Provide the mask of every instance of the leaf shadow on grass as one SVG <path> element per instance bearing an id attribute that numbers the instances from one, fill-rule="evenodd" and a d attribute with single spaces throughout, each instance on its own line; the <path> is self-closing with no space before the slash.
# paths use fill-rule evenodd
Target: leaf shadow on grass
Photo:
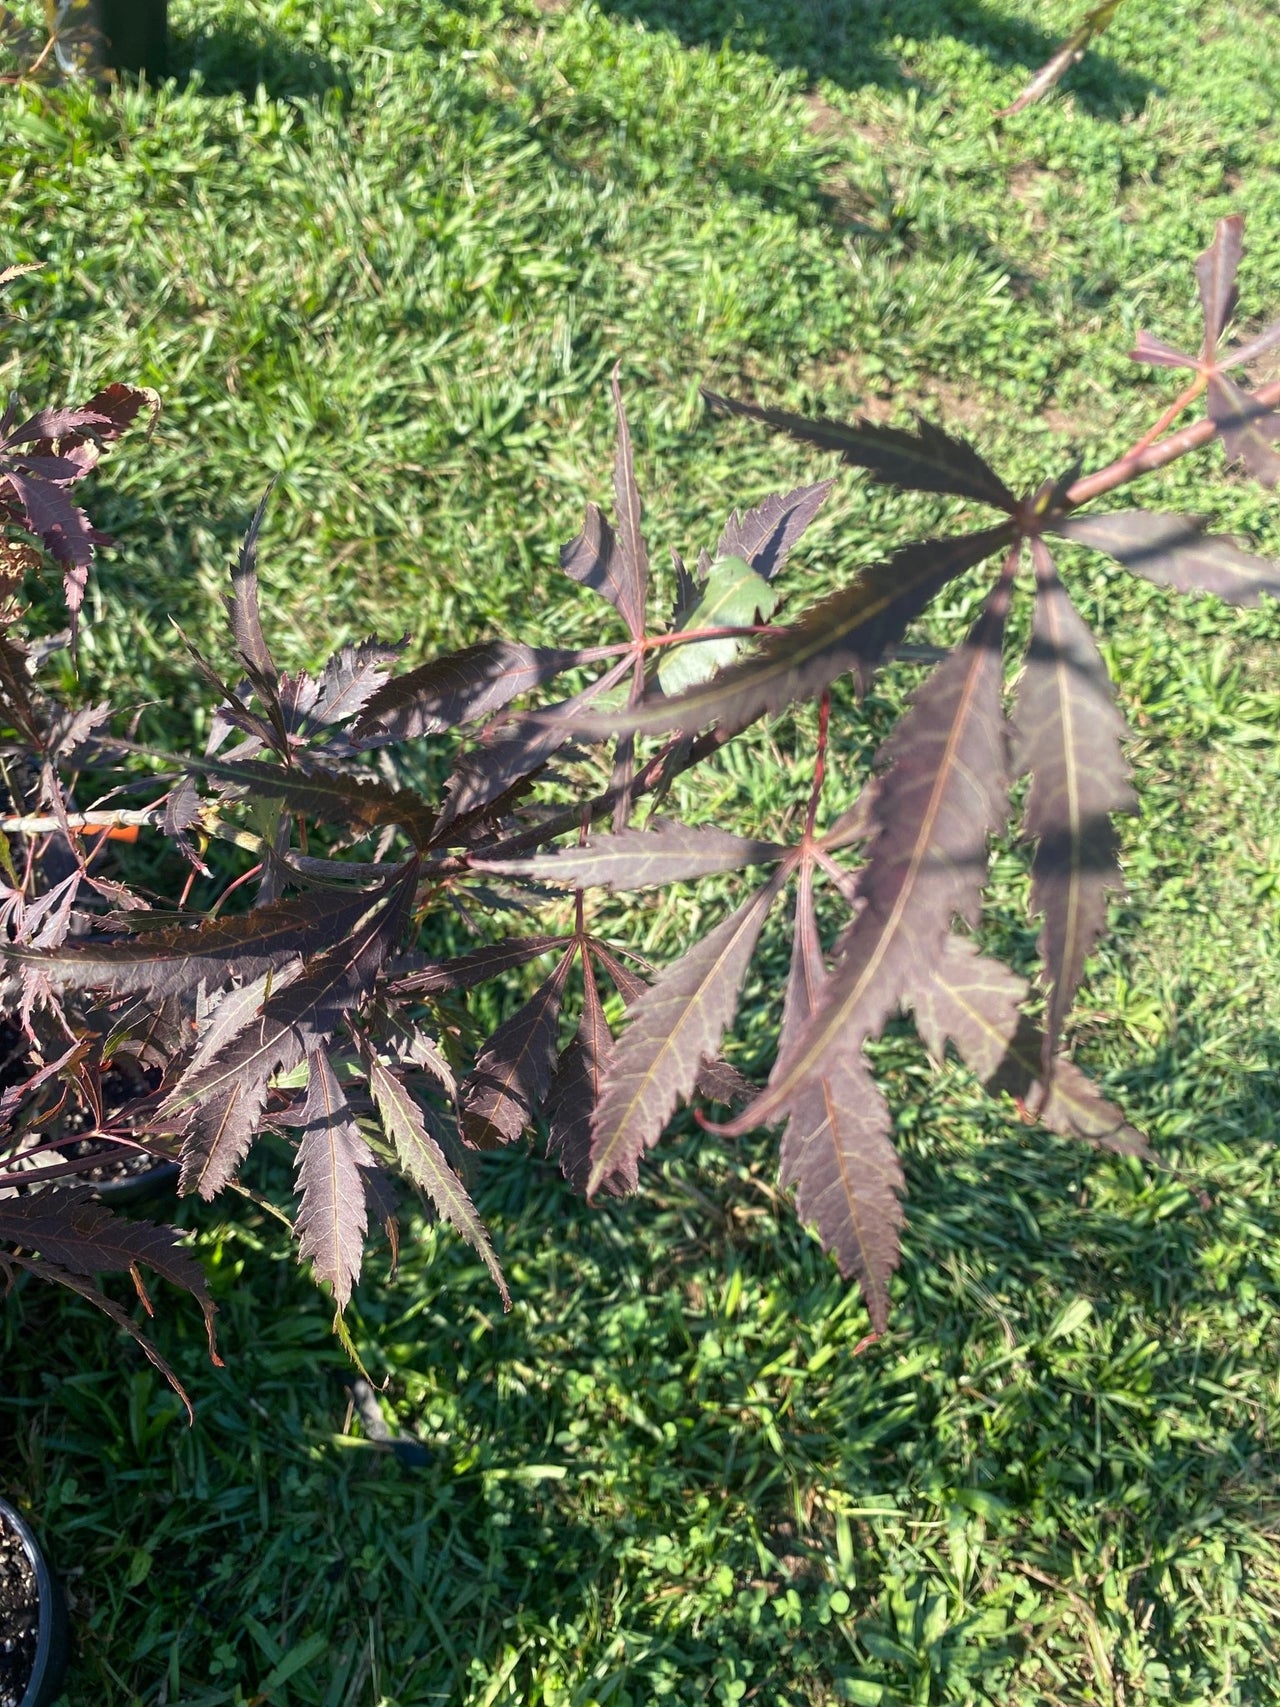
<path id="1" fill-rule="evenodd" d="M 250 31 L 210 21 L 207 27 L 190 31 L 170 29 L 168 71 L 184 88 L 197 79 L 200 92 L 213 98 L 239 94 L 252 98 L 260 87 L 270 98 L 286 100 L 315 100 L 337 89 L 345 102 L 352 93 L 352 82 L 346 70 L 321 53 L 308 51 L 263 22 Z"/>
<path id="2" fill-rule="evenodd" d="M 811 83 L 823 77 L 850 91 L 872 84 L 891 90 L 919 84 L 904 71 L 894 38 L 927 39 L 946 34 L 981 49 L 997 73 L 1013 65 L 1029 73 L 1044 65 L 1077 21 L 1085 0 L 1074 0 L 1053 10 L 1046 30 L 1002 15 L 977 0 L 947 5 L 938 0 L 614 0 L 603 0 L 603 9 L 653 28 L 668 29 L 688 45 L 733 47 L 765 54 L 784 70 L 800 70 Z M 1082 109 L 1098 118 L 1122 119 L 1139 111 L 1156 86 L 1094 46 L 1064 82 Z"/>
<path id="3" fill-rule="evenodd" d="M 730 1647 L 768 1675 L 801 1663 L 829 1683 L 850 1658 L 835 1626 L 790 1649 L 780 1624 L 745 1622 L 742 1594 L 808 1598 L 836 1579 L 834 1511 L 855 1508 L 853 1616 L 891 1635 L 892 1584 L 947 1594 L 949 1514 L 957 1513 L 982 1571 L 971 1593 L 1000 1627 L 983 1627 L 981 1663 L 1029 1667 L 1038 1641 L 1089 1677 L 1079 1630 L 1058 1638 L 1011 1610 L 1030 1594 L 1094 1618 L 1114 1658 L 1127 1640 L 1175 1673 L 1192 1650 L 1210 1665 L 1208 1621 L 1229 1615 L 1212 1559 L 1240 1561 L 1238 1617 L 1258 1619 L 1280 1596 L 1267 1353 L 1248 1311 L 1280 1312 L 1280 1277 L 1267 1259 L 1280 1234 L 1280 1035 L 1243 1036 L 1217 1072 L 1223 1026 L 1185 1021 L 1176 1038 L 1113 1076 L 1108 1088 L 1185 1173 L 1134 1166 L 1006 1121 L 975 1093 L 917 1076 L 903 1037 L 889 1038 L 884 1069 L 897 1085 L 910 1192 L 905 1255 L 888 1336 L 854 1356 L 866 1319 L 831 1265 L 774 1192 L 776 1136 L 716 1148 L 684 1118 L 646 1167 L 645 1196 L 590 1210 L 569 1197 L 554 1168 L 513 1152 L 478 1159 L 473 1185 L 513 1279 L 517 1308 L 504 1319 L 470 1255 L 446 1236 L 423 1262 L 406 1227 L 403 1275 L 389 1283 L 378 1251 L 358 1296 L 358 1337 L 393 1373 L 402 1424 L 424 1435 L 433 1461 L 411 1475 L 375 1449 L 339 1439 L 351 1371 L 283 1237 L 251 1204 L 183 1205 L 179 1218 L 216 1234 L 225 1370 L 209 1369 L 198 1326 L 166 1296 L 155 1333 L 192 1388 L 198 1424 L 188 1431 L 154 1374 L 80 1302 L 20 1284 L 0 1320 L 0 1456 L 13 1491 L 39 1508 L 55 1559 L 84 1567 L 75 1587 L 85 1639 L 73 1703 L 117 1702 L 121 1665 L 139 1694 L 153 1690 L 176 1643 L 189 1692 L 217 1652 L 225 1683 L 260 1689 L 275 1663 L 244 1616 L 249 1607 L 283 1650 L 320 1632 L 350 1681 L 377 1607 L 377 1666 L 397 1699 L 464 1685 L 472 1659 L 485 1666 L 586 1616 L 586 1666 L 626 1636 L 617 1676 L 651 1693 L 663 1666 L 695 1679 Z M 255 1153 L 249 1183 L 287 1203 L 288 1167 L 265 1146 Z M 707 1587 L 727 1569 L 733 1594 Z"/>
<path id="4" fill-rule="evenodd" d="M 265 1279 L 258 1270 L 248 1316 L 225 1300 L 245 1334 L 231 1377 L 191 1366 L 196 1426 L 176 1426 L 168 1395 L 145 1368 L 94 1361 L 76 1369 L 7 1360 L 15 1380 L 0 1397 L 0 1455 L 6 1494 L 32 1510 L 55 1570 L 68 1584 L 76 1646 L 68 1707 L 122 1707 L 152 1694 L 167 1668 L 170 1688 L 181 1670 L 186 1707 L 217 1707 L 267 1688 L 282 1654 L 324 1633 L 323 1678 L 309 1667 L 293 1685 L 303 1703 L 370 1699 L 360 1688 L 377 1618 L 376 1663 L 396 1700 L 443 1700 L 466 1683 L 477 1657 L 499 1666 L 512 1607 L 578 1605 L 604 1567 L 601 1538 L 544 1495 L 553 1477 L 520 1442 L 505 1443 L 497 1429 L 461 1467 L 449 1442 L 430 1445 L 423 1463 L 406 1469 L 391 1452 L 341 1428 L 354 1374 L 320 1314 L 271 1324 L 254 1319 Z M 65 1337 L 67 1324 L 26 1288 L 17 1303 L 28 1335 Z M 147 1554 L 145 1588 L 124 1577 Z M 205 1694 L 214 1649 L 223 1685 Z"/>
<path id="5" fill-rule="evenodd" d="M 670 1440 L 672 1486 L 738 1502 L 764 1533 L 792 1526 L 806 1489 L 835 1490 L 869 1514 L 879 1503 L 943 1529 L 947 1513 L 979 1510 L 965 1490 L 1002 1512 L 986 1543 L 985 1577 L 1007 1568 L 1017 1582 L 1073 1584 L 1070 1594 L 1098 1595 L 1110 1561 L 1125 1561 L 1123 1611 L 1112 1608 L 1112 1638 L 1139 1628 L 1147 1657 L 1175 1667 L 1191 1641 L 1178 1593 L 1216 1593 L 1198 1565 L 1224 1546 L 1250 1578 L 1256 1610 L 1280 1608 L 1280 1457 L 1274 1448 L 1275 1407 L 1262 1400 L 1271 1323 L 1280 1315 L 1280 1271 L 1265 1258 L 1280 1240 L 1280 1035 L 1251 1036 L 1220 1077 L 1199 1060 L 1213 1040 L 1187 1025 L 1174 1043 L 1114 1076 L 1108 1088 L 1138 1125 L 1151 1124 L 1170 1167 L 1138 1164 L 993 1117 L 990 1101 L 958 1116 L 949 1095 L 924 1092 L 925 1118 L 899 1135 L 909 1186 L 903 1260 L 887 1339 L 850 1361 L 848 1343 L 816 1384 L 802 1373 L 846 1292 L 826 1259 L 783 1209 L 764 1210 L 776 1170 L 776 1139 L 758 1134 L 734 1147 L 720 1172 L 703 1136 L 686 1131 L 650 1162 L 641 1199 L 608 1204 L 589 1239 L 614 1248 L 600 1263 L 614 1295 L 593 1310 L 611 1324 L 619 1294 L 651 1302 L 624 1341 L 619 1380 L 648 1415 L 689 1419 Z M 743 1300 L 784 1292 L 796 1340 L 789 1356 L 751 1322 L 751 1304 L 716 1308 L 740 1281 Z M 485 1167 L 508 1186 L 501 1212 L 522 1221 L 541 1192 L 500 1159 Z M 829 1505 L 788 1552 L 829 1561 L 833 1550 Z M 946 1551 L 919 1554 L 900 1536 L 906 1554 L 935 1590 L 949 1571 Z M 879 1526 L 863 1537 L 884 1565 L 897 1555 Z M 876 1565 L 859 1582 L 856 1604 L 874 1611 Z M 1009 1622 L 1008 1653 L 1028 1657 L 1027 1629 Z M 714 1368 L 699 1367 L 708 1331 L 718 1344 Z M 786 1362 L 787 1378 L 761 1376 Z"/>

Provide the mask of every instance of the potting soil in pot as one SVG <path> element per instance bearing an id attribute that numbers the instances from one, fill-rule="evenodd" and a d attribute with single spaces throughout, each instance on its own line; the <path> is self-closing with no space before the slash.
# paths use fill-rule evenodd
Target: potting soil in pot
<path id="1" fill-rule="evenodd" d="M 35 1663 L 39 1630 L 39 1609 L 36 1578 L 21 1538 L 11 1530 L 0 1512 L 0 1707 L 20 1707 Z"/>

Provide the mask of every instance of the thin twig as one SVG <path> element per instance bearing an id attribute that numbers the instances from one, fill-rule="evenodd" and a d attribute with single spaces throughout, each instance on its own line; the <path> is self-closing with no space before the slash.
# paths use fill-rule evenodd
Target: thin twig
<path id="1" fill-rule="evenodd" d="M 1126 455 L 1131 456 L 1139 455 L 1160 438 L 1189 404 L 1205 390 L 1207 379 L 1204 373 L 1198 373 L 1152 427 L 1141 437 Z"/>
<path id="2" fill-rule="evenodd" d="M 98 831 L 116 828 L 155 826 L 161 821 L 162 814 L 156 807 L 138 810 L 90 811 L 66 815 L 65 821 L 52 814 L 27 814 L 0 818 L 0 830 L 9 835 L 16 834 L 34 836 L 56 832 L 69 826 L 73 831 Z"/>
<path id="3" fill-rule="evenodd" d="M 813 779 L 808 807 L 804 839 L 808 845 L 813 841 L 818 810 L 825 779 L 828 732 L 831 707 L 831 693 L 829 689 L 823 691 L 819 704 L 819 721 Z"/>
<path id="4" fill-rule="evenodd" d="M 153 807 L 145 809 L 94 810 L 66 815 L 65 820 L 53 814 L 23 814 L 0 818 L 0 831 L 7 835 L 39 836 L 69 829 L 73 832 L 103 832 L 113 828 L 160 827 L 163 821 L 163 808 Z M 261 855 L 266 847 L 262 837 L 210 815 L 201 819 L 200 828 L 209 836 L 230 843 L 245 852 Z"/>
<path id="5" fill-rule="evenodd" d="M 1075 482 L 1065 495 L 1069 507 L 1077 507 L 1124 484 L 1140 475 L 1165 466 L 1211 441 L 1219 433 L 1216 424 L 1208 418 L 1184 428 L 1160 442 L 1140 451 L 1136 448 L 1106 467 Z M 1250 402 L 1256 406 L 1256 413 L 1260 414 L 1280 403 L 1280 381 L 1275 381 L 1249 394 Z"/>

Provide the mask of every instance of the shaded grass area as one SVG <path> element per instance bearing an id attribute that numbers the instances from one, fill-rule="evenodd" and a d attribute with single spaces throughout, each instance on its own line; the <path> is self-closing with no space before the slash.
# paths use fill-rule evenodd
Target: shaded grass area
<path id="1" fill-rule="evenodd" d="M 1072 1043 L 1168 1163 L 1148 1172 L 1042 1137 L 895 1030 L 877 1050 L 910 1180 L 910 1216 L 889 1337 L 865 1349 L 866 1315 L 774 1192 L 775 1142 L 715 1150 L 683 1123 L 652 1163 L 645 1198 L 588 1212 L 525 1155 L 483 1160 L 473 1181 L 518 1301 L 508 1318 L 457 1243 L 408 1216 L 398 1277 L 374 1255 L 351 1325 L 398 1421 L 428 1443 L 431 1464 L 412 1473 L 365 1441 L 347 1413 L 348 1366 L 276 1223 L 250 1203 L 180 1210 L 212 1266 L 228 1368 L 209 1369 L 196 1324 L 167 1298 L 156 1328 L 198 1404 L 197 1428 L 96 1317 L 21 1287 L 0 1317 L 0 1461 L 70 1577 L 82 1647 L 67 1699 L 77 1707 L 614 1703 L 1265 1702 L 1279 1700 L 1276 1311 L 1278 1013 L 1275 615 L 1176 599 L 1063 550 L 1072 591 L 1099 628 L 1134 734 L 1144 816 L 1125 827 L 1130 892 L 1076 1010 Z M 575 6 L 173 4 L 178 78 L 159 93 L 7 92 L 0 109 L 3 258 L 48 263 L 9 292 L 0 377 L 33 401 L 72 400 L 117 376 L 156 386 L 167 406 L 157 432 L 109 459 L 89 506 L 120 539 L 93 581 L 80 692 L 126 692 L 167 739 L 206 718 L 167 616 L 225 657 L 219 602 L 228 558 L 269 475 L 281 475 L 261 550 L 269 628 L 285 661 L 314 663 L 339 638 L 407 630 L 412 654 L 500 629 L 545 642 L 590 627 L 590 606 L 554 569 L 556 549 L 607 485 L 611 433 L 603 375 L 622 359 L 655 557 L 711 543 L 727 508 L 814 473 L 812 457 L 701 413 L 699 380 L 801 408 L 916 407 L 964 425 L 1016 485 L 1120 452 L 1160 409 L 1163 382 L 1124 359 L 1137 327 L 1195 342 L 1190 262 L 1222 212 L 1249 211 L 1243 322 L 1280 308 L 1274 23 L 1263 5 L 1128 6 L 1056 100 L 998 128 L 989 119 L 1071 20 L 1027 4 Z M 799 601 L 911 534 L 954 522 L 954 505 L 878 492 L 845 478 L 789 580 Z M 813 717 L 801 711 L 726 756 L 690 800 L 715 821 L 772 830 L 807 785 Z M 1277 549 L 1273 505 L 1210 455 L 1149 482 L 1148 503 L 1201 510 Z M 602 903 L 608 928 L 660 957 L 726 904 L 716 882 L 661 909 Z M 905 667 L 842 715 L 835 786 L 846 793 L 916 677 Z M 987 924 L 992 946 L 1034 965 L 1022 859 L 998 849 Z M 747 994 L 736 1059 L 765 1068 L 787 951 L 780 924 Z M 288 1173 L 267 1150 L 248 1181 L 287 1207 Z M 974 602 L 962 585 L 927 630 L 953 640 Z"/>
<path id="2" fill-rule="evenodd" d="M 677 4 L 672 0 L 606 0 L 605 11 L 671 32 L 688 44 L 715 48 L 724 43 L 770 58 L 779 66 L 853 92 L 875 85 L 896 92 L 910 87 L 941 94 L 934 50 L 941 37 L 958 44 L 969 57 L 983 56 L 993 78 L 1020 68 L 1024 82 L 1050 58 L 1066 32 L 1066 12 L 1041 8 L 1033 15 L 967 0 L 963 5 L 937 5 L 934 0 L 870 0 L 852 7 L 837 0 L 782 0 L 774 5 L 741 6 L 721 0 L 693 0 L 693 4 Z M 1088 114 L 1116 119 L 1133 116 L 1158 86 L 1100 44 L 1071 85 L 1078 105 Z"/>
<path id="3" fill-rule="evenodd" d="M 411 1225 L 407 1269 L 394 1287 L 365 1283 L 357 1330 L 391 1374 L 395 1413 L 433 1452 L 416 1472 L 343 1433 L 348 1369 L 270 1225 L 236 1217 L 205 1234 L 233 1363 L 222 1376 L 206 1371 L 195 1325 L 168 1313 L 161 1341 L 191 1375 L 201 1420 L 188 1432 L 149 1371 L 104 1367 L 102 1329 L 28 1293 L 6 1317 L 6 1368 L 22 1331 L 56 1348 L 41 1372 L 19 1353 L 23 1400 L 11 1410 L 22 1490 L 45 1499 L 44 1525 L 72 1572 L 82 1642 L 80 1699 L 368 1701 L 731 1700 L 1049 1700 L 1271 1698 L 1269 1644 L 1276 1614 L 1274 1412 L 1275 1204 L 1269 1043 L 1205 1105 L 1196 1055 L 1170 1080 L 1156 1060 L 1129 1074 L 1128 1105 L 1163 1128 L 1210 1196 L 1013 1131 L 961 1085 L 935 1083 L 890 1045 L 881 1064 L 913 1100 L 902 1134 L 914 1206 L 891 1338 L 857 1356 L 863 1312 L 773 1198 L 768 1146 L 709 1163 L 678 1143 L 642 1204 L 593 1216 L 567 1205 L 559 1182 L 525 1160 L 485 1164 L 482 1193 L 519 1299 L 505 1321 L 455 1246 Z M 282 1189 L 284 1176 L 259 1166 L 254 1184 Z"/>

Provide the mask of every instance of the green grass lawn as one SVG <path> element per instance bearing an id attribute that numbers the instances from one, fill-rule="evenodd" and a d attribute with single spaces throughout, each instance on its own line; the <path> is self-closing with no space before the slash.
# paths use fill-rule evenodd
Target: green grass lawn
<path id="1" fill-rule="evenodd" d="M 1124 826 L 1129 891 L 1077 1004 L 1069 1042 L 1165 1158 L 1158 1172 L 1024 1128 L 954 1065 L 934 1069 L 904 1025 L 877 1047 L 909 1180 L 909 1218 L 889 1335 L 865 1349 L 866 1313 L 775 1190 L 776 1136 L 717 1148 L 684 1116 L 648 1165 L 643 1197 L 587 1211 L 541 1159 L 484 1157 L 473 1182 L 516 1299 L 509 1317 L 459 1241 L 407 1214 L 398 1273 L 375 1251 L 348 1318 L 391 1416 L 430 1446 L 428 1465 L 409 1469 L 365 1440 L 347 1405 L 351 1370 L 279 1224 L 248 1200 L 179 1210 L 212 1272 L 227 1368 L 209 1367 L 196 1314 L 165 1295 L 155 1333 L 196 1400 L 197 1425 L 101 1317 L 22 1285 L 0 1313 L 0 1487 L 32 1508 L 71 1593 L 79 1649 L 66 1700 L 75 1707 L 647 1707 L 648 1703 L 1226 1704 L 1280 1702 L 1280 1256 L 1280 992 L 1277 614 L 1177 598 L 1062 550 L 1063 573 L 1100 633 L 1131 726 L 1143 815 Z M 155 386 L 166 413 L 109 457 L 86 502 L 119 542 L 94 572 L 77 691 L 142 705 L 150 732 L 178 740 L 210 714 L 168 618 L 223 660 L 225 566 L 269 477 L 279 475 L 261 549 L 267 629 L 284 662 L 314 664 L 341 638 L 407 633 L 411 657 L 502 631 L 541 643 L 592 630 L 590 606 L 554 566 L 589 497 L 606 500 L 612 440 L 607 371 L 621 361 L 655 561 L 711 543 L 728 508 L 826 471 L 825 459 L 703 414 L 699 382 L 791 407 L 920 411 L 966 430 L 1014 486 L 1111 459 L 1156 418 L 1170 384 L 1126 359 L 1136 329 L 1196 341 L 1192 262 L 1224 212 L 1249 214 L 1241 315 L 1250 328 L 1280 311 L 1280 55 L 1271 0 L 1132 0 L 1055 97 L 1002 125 L 991 121 L 1072 25 L 1085 0 L 457 0 L 172 0 L 176 79 L 158 93 L 0 90 L 0 261 L 46 262 L 7 292 L 0 383 L 34 403 L 78 401 L 111 378 Z M 844 478 L 786 577 L 797 604 L 957 509 Z M 807 785 L 813 717 L 800 712 L 731 748 L 687 799 L 719 822 L 767 832 Z M 1145 503 L 1194 510 L 1280 554 L 1274 498 L 1229 474 L 1215 450 L 1147 482 Z M 609 927 L 659 956 L 726 905 L 719 881 L 654 911 L 609 901 Z M 847 789 L 915 679 L 906 665 L 838 719 L 837 781 Z M 748 990 L 732 1058 L 765 1069 L 787 960 L 780 926 Z M 985 928 L 994 947 L 1033 964 L 1022 858 L 999 851 Z M 246 1183 L 288 1207 L 288 1171 L 266 1148 Z M 930 627 L 953 640 L 970 602 L 962 589 Z M 57 626 L 53 593 L 33 587 L 34 622 Z"/>

